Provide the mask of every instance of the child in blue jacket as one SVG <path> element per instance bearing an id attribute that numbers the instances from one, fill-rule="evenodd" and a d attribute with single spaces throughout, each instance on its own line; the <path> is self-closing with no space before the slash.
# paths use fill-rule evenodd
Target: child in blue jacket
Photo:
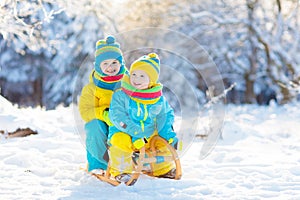
<path id="1" fill-rule="evenodd" d="M 174 145 L 177 141 L 176 134 L 173 130 L 172 126 L 174 122 L 174 112 L 162 94 L 162 90 L 163 86 L 158 81 L 160 69 L 160 61 L 157 54 L 151 53 L 140 58 L 133 63 L 130 68 L 130 75 L 124 75 L 121 84 L 121 89 L 114 93 L 111 101 L 110 108 L 109 117 L 113 125 L 109 127 L 108 144 L 111 146 L 109 152 L 111 169 L 110 170 L 111 175 L 121 182 L 127 182 L 130 178 L 133 169 L 132 160 L 132 153 L 136 150 L 138 150 L 148 143 L 154 135 L 159 135 Z M 154 164 L 153 175 L 158 177 L 175 178 L 176 171 L 172 163 L 165 162 L 158 164 Z M 167 147 L 161 146 L 161 152 Z"/>

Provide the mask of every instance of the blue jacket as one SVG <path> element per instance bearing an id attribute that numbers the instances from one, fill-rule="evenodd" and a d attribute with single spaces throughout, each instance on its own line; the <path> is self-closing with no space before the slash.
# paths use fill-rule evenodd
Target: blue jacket
<path id="1" fill-rule="evenodd" d="M 110 119 L 114 126 L 109 127 L 109 131 L 108 140 L 117 132 L 124 132 L 128 134 L 132 137 L 133 142 L 140 138 L 149 138 L 156 129 L 159 135 L 167 140 L 176 136 L 176 134 L 173 130 L 172 126 L 174 122 L 174 114 L 173 110 L 169 105 L 165 98 L 166 97 L 161 96 L 157 102 L 153 104 L 144 104 L 136 101 L 131 98 L 120 89 L 113 94 L 111 104 L 110 103 L 109 115 Z"/>

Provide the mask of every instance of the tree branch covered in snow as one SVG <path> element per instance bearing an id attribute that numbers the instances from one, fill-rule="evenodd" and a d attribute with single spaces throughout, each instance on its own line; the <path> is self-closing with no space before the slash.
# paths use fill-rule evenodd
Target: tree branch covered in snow
<path id="1" fill-rule="evenodd" d="M 147 27 L 156 27 L 174 30 L 187 35 L 199 43 L 210 56 L 218 67 L 226 88 L 236 83 L 228 97 L 228 101 L 234 103 L 253 103 L 268 104 L 272 98 L 281 103 L 292 101 L 298 95 L 289 82 L 298 83 L 300 79 L 300 50 L 299 1 L 295 0 L 247 0 L 243 1 L 227 0 L 210 2 L 205 0 L 171 1 L 160 2 L 143 0 L 139 1 L 78 0 L 0 0 L 0 65 L 2 69 L 0 73 L 1 91 L 12 98 L 20 101 L 20 96 L 26 95 L 28 99 L 37 94 L 43 98 L 48 107 L 52 108 L 62 102 L 66 105 L 71 102 L 71 96 L 77 71 L 80 65 L 88 58 L 87 66 L 92 66 L 93 54 L 96 41 L 108 34 L 126 35 L 127 31 Z M 123 38 L 117 38 L 123 50 L 137 48 L 137 44 L 142 47 L 155 46 L 168 43 L 167 46 L 177 47 L 174 53 L 180 55 L 188 55 L 189 63 L 185 63 L 183 59 L 175 59 L 161 49 L 163 61 L 169 64 L 191 82 L 199 101 L 205 102 L 205 92 L 209 84 L 192 66 L 199 66 L 204 71 L 211 67 L 210 63 L 202 53 L 196 52 L 192 45 L 179 37 L 174 37 L 162 32 L 157 33 L 145 30 Z M 178 79 L 162 74 L 161 78 L 169 82 L 170 86 L 182 91 L 178 96 L 185 97 L 187 84 L 178 85 Z M 128 65 L 144 52 L 140 51 L 132 51 L 124 56 Z M 190 105 L 191 98 L 183 98 Z"/>
<path id="2" fill-rule="evenodd" d="M 41 31 L 41 26 L 45 23 L 49 23 L 54 17 L 54 15 L 61 13 L 64 9 L 51 9 L 50 5 L 52 1 L 44 0 L 33 1 L 23 0 L 2 0 L 0 4 L 0 33 L 4 40 L 11 41 L 16 44 L 21 42 L 33 50 L 36 50 L 47 45 L 45 41 L 46 38 L 43 37 Z"/>
<path id="3" fill-rule="evenodd" d="M 297 92 L 295 93 L 300 94 L 300 81 L 298 82 L 290 81 L 288 85 L 285 85 L 281 83 L 279 83 L 280 86 L 289 90 L 290 91 Z"/>
<path id="4" fill-rule="evenodd" d="M 228 0 L 218 4 L 208 3 L 192 11 L 191 16 L 195 21 L 193 25 L 195 28 L 192 33 L 194 37 L 200 37 L 199 42 L 205 44 L 207 49 L 209 49 L 216 63 L 219 67 L 222 73 L 227 75 L 223 79 L 230 84 L 233 82 L 237 83 L 237 89 L 245 92 L 245 102 L 250 103 L 255 103 L 258 95 L 264 93 L 269 90 L 276 92 L 279 102 L 284 103 L 291 100 L 296 97 L 286 88 L 280 86 L 286 85 L 291 81 L 299 81 L 300 75 L 299 63 L 300 65 L 299 53 L 300 41 L 299 22 L 300 18 L 298 1 L 289 1 L 273 0 L 268 2 L 260 0 L 249 0 L 242 2 Z"/>
<path id="5" fill-rule="evenodd" d="M 228 93 L 229 92 L 233 90 L 233 89 L 236 85 L 236 83 L 233 83 L 232 85 L 223 91 L 224 92 L 216 96 L 214 96 L 214 88 L 212 87 L 208 88 L 207 92 L 207 96 L 208 96 L 210 100 L 203 106 L 203 108 L 207 108 L 212 107 L 210 106 L 219 102 L 225 98 L 226 98 L 226 97 Z"/>
<path id="6" fill-rule="evenodd" d="M 266 71 L 267 74 L 275 85 L 279 86 L 279 89 L 282 96 L 281 100 L 282 104 L 287 102 L 296 97 L 294 93 L 293 95 L 293 90 L 290 90 L 286 87 L 281 86 L 286 85 L 291 81 L 296 81 L 300 80 L 299 60 L 296 55 L 299 54 L 298 49 L 290 48 L 292 46 L 300 46 L 299 39 L 295 41 L 294 38 L 299 38 L 299 27 L 297 23 L 300 17 L 299 14 L 293 14 L 298 9 L 299 5 L 298 3 L 292 12 L 292 14 L 284 19 L 284 14 L 282 8 L 282 2 L 279 0 L 276 1 L 277 11 L 275 14 L 277 16 L 274 20 L 274 25 L 278 28 L 274 29 L 274 34 L 266 32 L 262 26 L 258 26 L 254 27 L 255 34 L 259 41 L 263 46 L 267 62 Z M 290 26 L 291 21 L 297 25 L 292 28 L 291 25 Z M 293 16 L 294 20 L 290 20 Z"/>
<path id="7" fill-rule="evenodd" d="M 207 138 L 209 134 L 211 134 L 213 130 L 217 128 L 218 127 L 213 127 L 216 125 L 215 120 L 219 120 L 221 119 L 216 119 L 218 115 L 219 114 L 215 112 L 219 112 L 222 110 L 214 109 L 211 107 L 215 104 L 216 104 L 220 103 L 225 100 L 228 93 L 229 92 L 233 90 L 233 89 L 236 85 L 236 83 L 233 83 L 232 85 L 223 91 L 224 92 L 216 96 L 214 94 L 214 87 L 209 87 L 206 93 L 209 98 L 209 101 L 202 106 L 201 112 L 204 112 L 204 110 L 208 111 L 209 118 L 208 116 L 205 124 L 204 122 L 201 126 L 203 130 L 201 132 L 203 133 L 199 133 L 195 134 L 195 137 L 200 137 L 198 138 L 206 139 Z M 222 138 L 222 134 L 220 134 L 221 140 Z"/>
<path id="8" fill-rule="evenodd" d="M 30 1 L 24 0 L 19 1 L 12 0 L 1 1 L 0 20 L 0 45 L 1 49 L 0 62 L 2 69 L 0 73 L 0 81 L 5 82 L 1 85 L 3 94 L 9 97 L 14 102 L 24 103 L 17 96 L 22 96 L 22 99 L 28 99 L 30 105 L 35 105 L 35 96 L 39 96 L 39 105 L 45 105 L 49 108 L 53 108 L 60 103 L 67 105 L 72 102 L 72 95 L 75 78 L 78 69 L 87 56 L 93 56 L 96 41 L 104 37 L 103 31 L 115 31 L 115 23 L 113 18 L 109 15 L 109 11 L 117 13 L 110 2 L 85 0 L 81 1 L 47 0 Z"/>

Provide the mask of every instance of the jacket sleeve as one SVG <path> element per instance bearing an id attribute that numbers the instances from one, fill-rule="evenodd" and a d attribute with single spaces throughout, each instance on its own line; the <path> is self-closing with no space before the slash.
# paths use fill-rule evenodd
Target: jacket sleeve
<path id="1" fill-rule="evenodd" d="M 79 101 L 79 111 L 82 118 L 85 122 L 88 122 L 94 119 L 98 119 L 103 121 L 103 111 L 109 107 L 106 105 L 99 105 L 99 99 L 96 98 L 94 94 L 95 93 L 95 89 L 91 86 L 93 85 L 87 84 L 82 90 L 82 92 Z"/>
<path id="2" fill-rule="evenodd" d="M 125 102 L 126 101 L 128 97 L 122 91 L 118 91 L 113 94 L 110 106 L 109 117 L 111 121 L 117 129 L 128 134 L 133 137 L 138 138 L 144 137 L 143 136 L 143 135 L 141 127 L 135 123 L 130 119 L 129 114 L 127 109 L 129 109 L 130 108 L 126 107 Z"/>
<path id="3" fill-rule="evenodd" d="M 163 103 L 162 109 L 161 110 L 157 117 L 156 121 L 157 125 L 157 130 L 159 135 L 167 140 L 171 139 L 169 138 L 173 138 L 177 135 L 176 134 L 173 130 L 174 116 L 174 112 L 164 97 L 162 97 Z"/>

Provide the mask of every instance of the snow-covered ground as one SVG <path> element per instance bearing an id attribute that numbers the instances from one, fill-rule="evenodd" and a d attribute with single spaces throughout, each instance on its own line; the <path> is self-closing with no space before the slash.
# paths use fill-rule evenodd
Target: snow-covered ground
<path id="1" fill-rule="evenodd" d="M 71 108 L 58 108 L 52 111 L 45 111 L 41 109 L 18 109 L 0 97 L 0 130 L 12 131 L 19 127 L 23 128 L 28 127 L 38 131 L 38 135 L 33 135 L 23 138 L 15 138 L 7 139 L 1 134 L 0 143 L 0 199 L 94 199 L 123 199 L 127 200 L 182 199 L 300 199 L 300 104 L 291 105 L 263 107 L 254 106 L 227 106 L 223 137 L 209 156 L 203 160 L 199 160 L 199 153 L 203 140 L 195 141 L 185 154 L 180 158 L 183 170 L 183 178 L 179 181 L 150 178 L 143 175 L 133 187 L 122 186 L 114 187 L 99 181 L 80 170 L 85 164 L 85 150 L 80 137 L 73 129 L 74 125 L 73 112 Z"/>

